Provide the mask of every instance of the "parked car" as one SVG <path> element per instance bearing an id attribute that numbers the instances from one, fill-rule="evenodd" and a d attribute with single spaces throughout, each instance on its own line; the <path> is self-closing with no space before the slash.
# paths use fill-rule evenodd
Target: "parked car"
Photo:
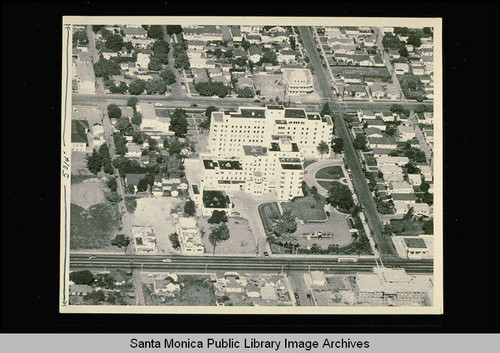
<path id="1" fill-rule="evenodd" d="M 163 259 L 162 262 L 169 263 L 173 262 L 172 261 L 171 259 Z"/>
<path id="2" fill-rule="evenodd" d="M 269 256 L 268 252 L 264 251 L 263 254 L 265 257 L 269 257 Z"/>

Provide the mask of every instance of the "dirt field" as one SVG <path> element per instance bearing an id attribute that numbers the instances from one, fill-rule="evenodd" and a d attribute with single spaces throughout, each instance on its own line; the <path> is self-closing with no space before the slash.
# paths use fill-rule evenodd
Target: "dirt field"
<path id="1" fill-rule="evenodd" d="M 93 175 L 88 169 L 86 163 L 87 163 L 86 158 L 87 153 L 85 152 L 72 152 L 71 159 L 71 171 L 72 175 Z"/>
<path id="2" fill-rule="evenodd" d="M 152 226 L 156 237 L 158 252 L 163 253 L 171 252 L 174 253 L 179 253 L 178 251 L 174 250 L 168 237 L 170 234 L 175 232 L 175 226 L 176 222 L 171 214 L 171 210 L 183 204 L 184 200 L 173 197 L 160 197 L 156 198 L 137 198 L 137 207 L 133 215 L 133 225 L 140 226 Z"/>
<path id="3" fill-rule="evenodd" d="M 105 187 L 102 181 L 94 177 L 95 178 L 86 179 L 78 183 L 71 185 L 71 203 L 75 204 L 85 209 L 87 209 L 92 206 L 106 201 L 104 195 Z"/>

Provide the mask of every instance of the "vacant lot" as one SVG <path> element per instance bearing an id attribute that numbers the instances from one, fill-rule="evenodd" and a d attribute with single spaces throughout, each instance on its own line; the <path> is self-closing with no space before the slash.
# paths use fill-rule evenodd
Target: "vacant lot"
<path id="1" fill-rule="evenodd" d="M 345 177 L 341 167 L 339 166 L 330 166 L 321 169 L 316 173 L 315 178 L 318 179 L 337 180 Z"/>
<path id="2" fill-rule="evenodd" d="M 118 230 L 121 224 L 118 211 L 116 206 L 105 203 L 102 203 L 92 206 L 87 210 L 75 204 L 71 204 L 70 223 L 70 249 L 94 249 L 106 247 L 107 248 L 114 248 L 110 245 L 110 241 Z"/>
<path id="3" fill-rule="evenodd" d="M 265 230 L 267 234 L 268 235 L 272 234 L 272 224 L 274 219 L 278 219 L 280 216 L 280 211 L 278 207 L 277 203 L 273 202 L 269 203 L 267 203 L 261 204 L 258 208 L 259 213 Z"/>
<path id="4" fill-rule="evenodd" d="M 76 176 L 80 175 L 84 175 L 91 176 L 95 177 L 95 175 L 90 172 L 87 167 L 87 162 L 86 158 L 87 154 L 86 152 L 72 152 L 71 157 L 71 166 L 72 182 L 74 182 L 73 180 Z"/>
<path id="5" fill-rule="evenodd" d="M 171 243 L 168 237 L 170 234 L 175 232 L 175 226 L 176 222 L 172 216 L 171 211 L 183 203 L 183 200 L 173 197 L 162 197 L 152 198 L 138 198 L 136 208 L 133 214 L 133 225 L 140 226 L 152 226 L 156 237 L 158 252 L 176 252 L 172 247 Z"/>
<path id="6" fill-rule="evenodd" d="M 87 209 L 92 206 L 105 202 L 104 187 L 103 182 L 97 178 L 90 177 L 76 184 L 73 183 L 71 187 L 71 203 L 75 204 L 85 209 Z M 80 176 L 77 178 L 81 178 L 84 176 Z"/>
<path id="7" fill-rule="evenodd" d="M 220 243 L 216 246 L 215 253 L 218 254 L 255 254 L 256 250 L 255 240 L 247 220 L 241 217 L 237 218 L 230 217 L 227 223 L 230 233 L 230 238 L 227 240 Z M 205 248 L 205 253 L 212 254 L 213 252 L 213 246 L 208 239 L 211 231 L 211 227 L 218 226 L 217 224 L 213 225 L 209 224 L 205 218 L 200 218 L 198 222 L 200 227 L 205 232 L 202 238 Z"/>
<path id="8" fill-rule="evenodd" d="M 301 220 L 306 222 L 313 221 L 323 221 L 327 218 L 324 209 L 325 201 L 319 196 L 317 201 L 312 195 L 296 199 L 292 202 L 281 203 L 284 210 L 288 209 L 297 217 Z"/>
<path id="9" fill-rule="evenodd" d="M 285 86 L 282 81 L 282 75 L 256 75 L 253 77 L 255 89 L 260 91 L 260 97 L 266 97 L 266 99 L 274 99 L 278 96 L 280 100 L 284 98 L 285 90 Z"/>

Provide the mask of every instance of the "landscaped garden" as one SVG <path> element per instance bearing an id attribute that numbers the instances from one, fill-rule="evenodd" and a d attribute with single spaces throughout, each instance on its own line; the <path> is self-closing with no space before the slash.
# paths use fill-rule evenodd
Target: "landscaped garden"
<path id="1" fill-rule="evenodd" d="M 282 203 L 282 208 L 285 210 L 289 210 L 297 217 L 305 222 L 324 221 L 328 218 L 324 210 L 325 200 L 321 196 L 317 195 L 309 195 L 304 197 L 296 199 L 290 202 L 286 202 Z"/>
<path id="2" fill-rule="evenodd" d="M 316 173 L 315 178 L 318 179 L 337 180 L 345 177 L 341 166 L 330 166 L 321 169 Z"/>

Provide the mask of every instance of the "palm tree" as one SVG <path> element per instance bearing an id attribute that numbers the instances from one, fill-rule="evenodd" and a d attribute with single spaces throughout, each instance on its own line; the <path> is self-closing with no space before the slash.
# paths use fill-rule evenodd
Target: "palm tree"
<path id="1" fill-rule="evenodd" d="M 218 243 L 219 243 L 228 239 L 229 239 L 230 235 L 229 229 L 225 223 L 222 224 L 222 225 L 218 227 L 212 228 L 211 234 L 209 236 L 209 241 L 213 246 L 213 256 L 215 253 L 215 249 Z"/>
<path id="2" fill-rule="evenodd" d="M 317 149 L 317 151 L 320 153 L 321 157 L 329 152 L 329 148 L 328 144 L 324 141 L 322 141 L 318 144 Z"/>

